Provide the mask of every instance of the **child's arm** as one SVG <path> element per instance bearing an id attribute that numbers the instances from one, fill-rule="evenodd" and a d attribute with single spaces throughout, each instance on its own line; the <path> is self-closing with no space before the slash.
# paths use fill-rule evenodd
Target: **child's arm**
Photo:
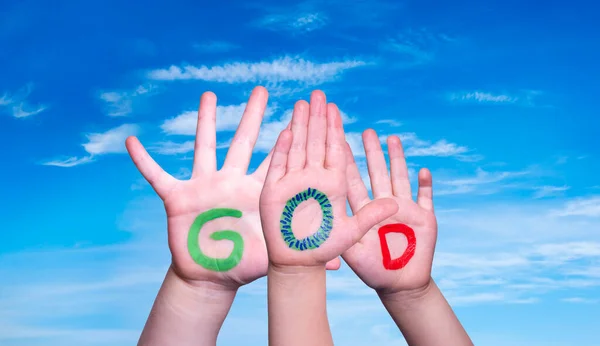
<path id="1" fill-rule="evenodd" d="M 172 257 L 172 263 L 157 297 L 139 342 L 140 345 L 215 345 L 219 330 L 232 304 L 237 288 L 267 274 L 268 260 L 258 212 L 260 194 L 268 165 L 267 159 L 252 175 L 247 175 L 247 170 L 269 96 L 264 88 L 258 87 L 253 91 L 222 168 L 217 171 L 216 148 L 216 96 L 208 91 L 202 96 L 199 110 L 192 175 L 189 180 L 178 180 L 167 173 L 152 159 L 138 140 L 132 137 L 127 139 L 126 146 L 135 165 L 164 202 L 168 226 L 168 242 Z"/>
<path id="2" fill-rule="evenodd" d="M 138 345 L 215 345 L 219 331 L 235 297 L 236 290 L 208 282 L 199 283 L 195 286 L 181 279 L 173 270 L 169 269 L 158 295 L 139 341 Z"/>
<path id="3" fill-rule="evenodd" d="M 269 327 L 269 345 L 313 345 L 317 346 L 324 345 L 333 345 L 326 309 L 326 279 L 325 268 L 321 266 L 278 267 L 271 264 L 268 273 L 268 305 Z"/>
<path id="4" fill-rule="evenodd" d="M 409 345 L 444 345 L 453 346 L 474 345 L 441 292 L 432 279 L 427 286 L 416 291 L 392 293 L 379 293 L 381 300 L 395 322 L 402 332 Z"/>
<path id="5" fill-rule="evenodd" d="M 437 224 L 433 209 L 432 192 L 432 178 L 428 170 L 424 169 L 419 172 L 419 187 L 416 204 L 412 198 L 407 167 L 400 139 L 396 136 L 390 136 L 387 141 L 390 160 L 390 173 L 388 174 L 386 162 L 378 136 L 373 130 L 366 130 L 363 135 L 363 139 L 372 189 L 375 200 L 382 198 L 394 198 L 399 208 L 396 214 L 373 227 L 358 243 L 343 254 L 344 259 L 358 276 L 369 286 L 376 290 L 382 301 L 410 345 L 428 346 L 447 345 L 472 345 L 471 341 L 458 319 L 431 278 L 431 270 L 437 235 Z M 368 192 L 363 182 L 349 146 L 347 146 L 347 154 L 348 166 L 347 170 L 348 200 L 353 211 L 357 210 L 370 201 Z"/>
<path id="6" fill-rule="evenodd" d="M 293 114 L 291 130 L 283 130 L 277 142 L 260 200 L 260 213 L 269 256 L 268 286 L 269 318 L 269 344 L 278 346 L 311 345 L 333 345 L 326 312 L 325 263 L 335 258 L 359 240 L 367 229 L 396 212 L 397 205 L 393 201 L 382 199 L 368 204 L 351 218 L 346 215 L 346 175 L 345 139 L 339 110 L 334 104 L 327 105 L 324 93 L 316 91 L 311 96 L 310 105 L 303 101 L 297 102 Z"/>

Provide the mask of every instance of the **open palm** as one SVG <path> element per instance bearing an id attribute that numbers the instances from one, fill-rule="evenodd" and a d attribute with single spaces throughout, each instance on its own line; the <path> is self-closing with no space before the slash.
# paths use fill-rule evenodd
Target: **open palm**
<path id="1" fill-rule="evenodd" d="M 437 233 L 436 219 L 433 211 L 431 174 L 425 168 L 419 172 L 419 186 L 417 204 L 412 198 L 407 168 L 400 139 L 396 136 L 389 136 L 388 141 L 388 148 L 390 159 L 390 175 L 387 170 L 386 161 L 377 134 L 372 130 L 366 130 L 363 135 L 363 139 L 372 189 L 375 200 L 382 198 L 393 198 L 399 206 L 397 213 L 375 226 L 354 246 L 343 254 L 344 259 L 358 276 L 370 287 L 383 292 L 394 292 L 421 288 L 429 283 Z M 347 149 L 348 165 L 347 169 L 348 199 L 352 210 L 357 211 L 371 201 L 351 151 L 348 145 Z"/>
<path id="2" fill-rule="evenodd" d="M 379 200 L 368 204 L 352 217 L 346 216 L 346 165 L 344 132 L 339 111 L 335 105 L 326 103 L 325 94 L 316 90 L 311 96 L 310 106 L 302 100 L 297 103 L 293 113 L 291 130 L 287 129 L 281 133 L 277 142 L 260 200 L 260 212 L 271 263 L 282 266 L 318 266 L 334 259 L 360 239 L 369 228 L 394 213 L 397 208 L 392 200 Z"/>
<path id="3" fill-rule="evenodd" d="M 189 281 L 207 281 L 235 287 L 248 283 L 266 274 L 267 262 L 266 248 L 260 225 L 258 203 L 268 164 L 269 156 L 252 175 L 246 174 L 268 99 L 268 93 L 263 87 L 257 87 L 252 92 L 240 124 L 234 137 L 222 169 L 217 171 L 216 148 L 216 97 L 211 91 L 202 95 L 199 111 L 192 175 L 189 180 L 178 180 L 167 173 L 153 160 L 135 137 L 127 138 L 126 145 L 132 160 L 163 201 L 167 212 L 169 246 L 172 254 L 172 265 L 176 274 Z"/>

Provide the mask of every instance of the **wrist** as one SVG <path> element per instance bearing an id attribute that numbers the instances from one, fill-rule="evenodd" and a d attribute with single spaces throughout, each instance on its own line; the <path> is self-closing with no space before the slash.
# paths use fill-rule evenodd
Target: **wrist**
<path id="1" fill-rule="evenodd" d="M 393 303 L 396 305 L 406 306 L 408 308 L 415 307 L 423 304 L 432 299 L 435 295 L 437 288 L 432 278 L 430 277 L 429 281 L 424 285 L 420 287 L 412 289 L 395 291 L 377 290 L 377 294 L 384 303 L 388 302 Z"/>
<path id="2" fill-rule="evenodd" d="M 178 275 L 171 265 L 168 270 L 163 286 L 171 287 L 173 291 L 178 293 L 175 295 L 171 295 L 169 303 L 172 309 L 176 310 L 185 315 L 193 315 L 198 313 L 197 308 L 200 306 L 211 308 L 223 308 L 226 306 L 228 310 L 237 292 L 237 288 L 234 288 L 209 281 L 193 280 L 187 280 Z"/>
<path id="3" fill-rule="evenodd" d="M 326 267 L 323 263 L 323 265 L 282 265 L 269 262 L 269 272 L 273 272 L 271 273 L 284 276 L 300 276 L 309 275 L 326 271 Z"/>
<path id="4" fill-rule="evenodd" d="M 323 292 L 325 289 L 326 271 L 325 266 L 290 266 L 286 265 L 282 266 L 270 263 L 269 266 L 267 275 L 269 284 L 272 289 L 280 289 L 292 291 L 304 290 L 307 287 L 318 287 L 323 286 Z"/>

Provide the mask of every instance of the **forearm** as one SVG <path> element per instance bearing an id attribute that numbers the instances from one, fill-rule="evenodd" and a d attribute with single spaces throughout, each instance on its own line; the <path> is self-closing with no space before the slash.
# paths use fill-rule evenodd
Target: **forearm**
<path id="1" fill-rule="evenodd" d="M 281 346 L 310 345 L 319 346 L 333 345 L 331 333 L 327 317 L 326 304 L 326 272 L 325 267 L 276 267 L 270 265 L 268 273 L 268 301 L 269 323 L 269 344 L 273 346 Z"/>
<path id="2" fill-rule="evenodd" d="M 410 346 L 436 346 L 440 345 L 451 346 L 461 346 L 474 345 L 450 306 L 432 279 L 426 288 L 418 291 L 393 293 L 388 294 L 380 293 L 379 295 L 384 305 L 401 331 Z"/>
<path id="3" fill-rule="evenodd" d="M 184 281 L 173 272 L 170 267 L 155 301 L 139 341 L 137 345 L 187 345 L 204 346 L 215 345 L 218 333 L 230 308 L 236 293 L 234 290 L 208 282 L 194 285 Z"/>

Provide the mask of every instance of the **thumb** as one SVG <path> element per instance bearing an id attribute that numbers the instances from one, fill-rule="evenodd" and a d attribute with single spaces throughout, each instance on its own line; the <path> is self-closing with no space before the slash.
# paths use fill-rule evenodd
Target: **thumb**
<path id="1" fill-rule="evenodd" d="M 392 198 L 380 198 L 370 202 L 361 208 L 352 218 L 360 234 L 366 233 L 369 229 L 393 215 L 398 211 L 398 205 Z"/>

